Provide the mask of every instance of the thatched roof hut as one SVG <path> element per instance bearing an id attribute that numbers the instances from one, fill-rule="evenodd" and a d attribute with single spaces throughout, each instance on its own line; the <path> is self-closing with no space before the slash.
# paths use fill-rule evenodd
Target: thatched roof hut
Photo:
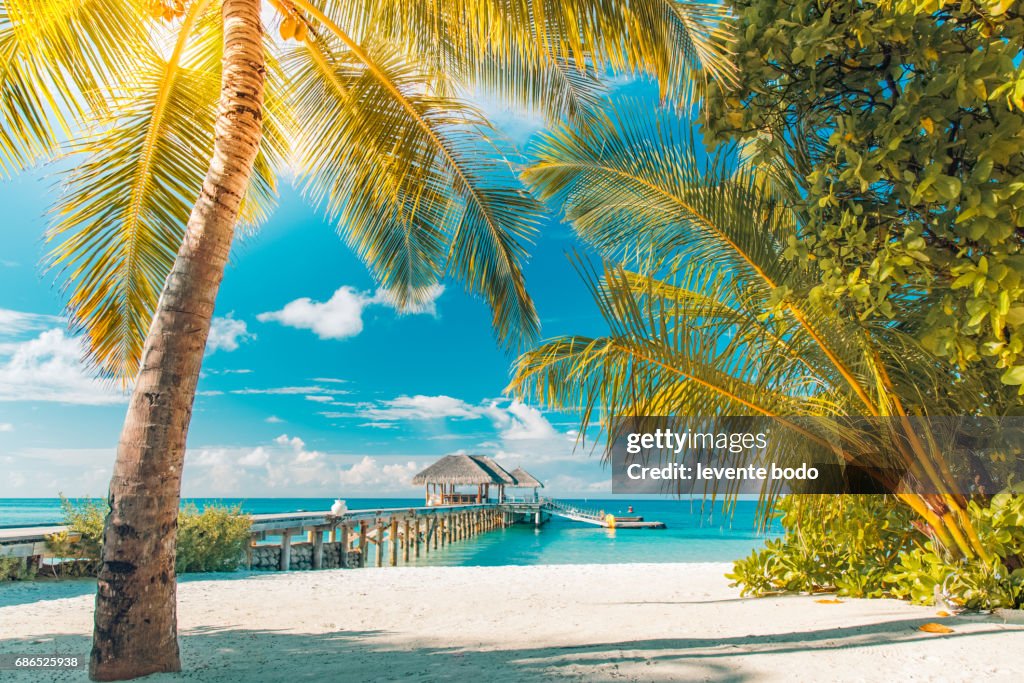
<path id="1" fill-rule="evenodd" d="M 427 505 L 434 505 L 480 503 L 487 500 L 491 485 L 498 487 L 499 497 L 503 495 L 505 486 L 516 486 L 516 479 L 508 472 L 489 457 L 481 455 L 454 454 L 445 456 L 415 476 L 411 482 L 415 485 L 425 485 Z M 455 493 L 456 486 L 476 486 L 475 494 Z"/>
<path id="2" fill-rule="evenodd" d="M 516 488 L 543 488 L 544 484 L 522 468 L 518 467 L 510 473 L 516 482 L 515 485 Z"/>
<path id="3" fill-rule="evenodd" d="M 411 482 L 415 485 L 436 484 L 459 485 L 499 484 L 514 485 L 515 481 L 509 473 L 485 456 L 475 455 L 458 454 L 445 456 L 415 476 Z"/>

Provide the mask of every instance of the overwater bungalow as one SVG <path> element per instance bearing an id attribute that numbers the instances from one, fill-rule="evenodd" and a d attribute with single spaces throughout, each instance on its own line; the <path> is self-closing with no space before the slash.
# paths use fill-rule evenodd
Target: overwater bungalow
<path id="1" fill-rule="evenodd" d="M 532 489 L 532 501 L 536 503 L 539 499 L 539 488 L 543 488 L 545 485 L 521 467 L 518 467 L 511 472 L 511 475 L 515 481 L 514 488 L 527 489 Z"/>
<path id="2" fill-rule="evenodd" d="M 515 478 L 488 456 L 478 455 L 455 454 L 445 456 L 418 474 L 413 479 L 413 485 L 425 485 L 425 502 L 426 506 L 445 505 L 478 504 L 491 501 L 490 494 L 493 486 L 497 496 L 497 502 L 503 502 L 505 487 L 517 485 Z M 460 487 L 474 487 L 470 492 L 458 491 Z"/>

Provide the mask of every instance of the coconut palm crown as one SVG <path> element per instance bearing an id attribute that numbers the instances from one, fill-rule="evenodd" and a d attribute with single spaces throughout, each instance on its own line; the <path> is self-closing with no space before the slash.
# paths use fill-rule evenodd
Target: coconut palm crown
<path id="1" fill-rule="evenodd" d="M 510 390 L 522 397 L 533 397 L 556 409 L 581 410 L 584 427 L 596 420 L 611 438 L 636 417 L 678 415 L 725 421 L 737 416 L 762 416 L 781 426 L 773 440 L 774 455 L 800 463 L 810 447 L 833 449 L 840 459 L 874 452 L 879 436 L 845 429 L 841 423 L 806 418 L 891 417 L 903 429 L 914 415 L 1001 414 L 1000 389 L 975 375 L 950 376 L 948 366 L 913 342 L 913 317 L 897 323 L 872 323 L 821 305 L 810 294 L 817 279 L 814 271 L 784 256 L 798 236 L 802 218 L 791 199 L 798 190 L 782 166 L 749 164 L 740 150 L 722 150 L 702 163 L 690 121 L 664 109 L 638 116 L 636 103 L 616 108 L 584 131 L 567 124 L 546 135 L 537 150 L 537 161 L 523 175 L 542 198 L 560 206 L 578 234 L 608 260 L 602 273 L 582 268 L 610 332 L 602 337 L 565 336 L 551 339 L 519 358 Z M 901 491 L 900 498 L 925 520 L 945 547 L 966 557 L 987 557 L 966 515 L 966 500 L 950 492 L 951 477 L 942 453 L 935 443 L 891 440 L 893 453 L 914 477 L 936 492 L 918 496 Z"/>
<path id="2" fill-rule="evenodd" d="M 584 121 L 603 95 L 599 76 L 618 71 L 656 76 L 665 99 L 684 102 L 699 92 L 708 74 L 727 72 L 720 5 L 670 0 L 642 0 L 630 3 L 443 0 L 439 2 L 273 0 L 264 5 L 266 68 L 263 139 L 241 215 L 243 225 L 258 226 L 271 214 L 280 177 L 285 173 L 334 221 L 343 238 L 400 304 L 409 305 L 441 276 L 452 275 L 491 306 L 496 336 L 506 343 L 537 334 L 538 319 L 521 271 L 541 210 L 509 169 L 515 153 L 466 95 L 486 91 L 509 103 L 525 105 L 554 120 Z M 135 375 L 147 326 L 181 240 L 211 154 L 222 58 L 222 11 L 218 0 L 1 0 L 0 5 L 0 89 L 0 170 L 8 176 L 45 159 L 60 159 L 60 189 L 51 214 L 49 265 L 62 281 L 73 328 L 88 335 L 90 357 L 103 373 L 129 382 Z"/>

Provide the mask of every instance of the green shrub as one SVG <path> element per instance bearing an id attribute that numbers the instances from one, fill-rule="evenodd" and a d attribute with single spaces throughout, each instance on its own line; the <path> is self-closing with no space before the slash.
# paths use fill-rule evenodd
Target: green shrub
<path id="1" fill-rule="evenodd" d="M 73 531 L 81 534 L 81 543 L 91 545 L 98 550 L 102 543 L 102 539 L 106 514 L 110 510 L 105 500 L 87 497 L 73 502 L 61 494 L 61 506 L 65 524 Z"/>
<path id="2" fill-rule="evenodd" d="M 742 588 L 742 594 L 762 594 L 776 591 L 837 592 L 858 597 L 878 597 L 884 593 L 884 577 L 901 551 L 911 549 L 919 533 L 912 527 L 910 513 L 888 496 L 828 496 L 794 495 L 779 499 L 774 512 L 786 533 L 783 537 L 769 540 L 764 548 L 735 563 L 733 574 L 728 575 Z"/>
<path id="3" fill-rule="evenodd" d="M 61 505 L 64 522 L 69 530 L 50 535 L 46 539 L 47 548 L 55 557 L 64 559 L 64 562 L 48 565 L 55 576 L 94 576 L 99 569 L 105 517 L 109 508 L 105 501 L 88 497 L 73 502 L 61 494 Z M 75 533 L 80 537 L 73 541 Z"/>
<path id="4" fill-rule="evenodd" d="M 0 582 L 7 581 L 29 580 L 35 577 L 36 571 L 35 567 L 29 567 L 23 558 L 4 556 L 0 556 Z"/>
<path id="5" fill-rule="evenodd" d="M 176 569 L 178 573 L 190 572 L 231 571 L 236 570 L 250 539 L 250 519 L 241 513 L 240 507 L 228 508 L 220 506 L 210 506 L 199 512 L 195 505 L 184 506 L 179 516 L 177 546 Z"/>
<path id="6" fill-rule="evenodd" d="M 238 508 L 211 506 L 199 512 L 195 505 L 186 505 L 180 512 L 178 521 L 176 572 L 229 571 L 236 569 L 249 541 L 250 520 Z M 47 544 L 51 554 L 71 561 L 53 565 L 55 575 L 72 576 L 93 575 L 99 570 L 104 522 L 108 508 L 105 501 L 88 498 L 73 501 L 61 496 L 64 523 L 68 526 L 68 531 L 47 537 Z M 81 535 L 80 540 L 72 540 L 70 531 Z"/>
<path id="7" fill-rule="evenodd" d="M 898 562 L 886 578 L 893 586 L 892 595 L 926 605 L 932 601 L 936 585 L 945 594 L 964 606 L 973 609 L 986 609 L 996 607 L 1021 608 L 1024 604 L 1024 568 L 1020 568 L 1024 554 L 1024 495 L 1000 494 L 995 496 L 984 506 L 972 500 L 968 511 L 974 522 L 983 545 L 992 556 L 988 561 L 950 563 L 937 551 L 930 540 L 914 551 L 901 554 Z"/>
<path id="8" fill-rule="evenodd" d="M 772 592 L 831 592 L 854 597 L 894 597 L 931 605 L 937 587 L 952 602 L 973 610 L 1000 607 L 1020 608 L 1024 603 L 1024 496 L 1001 493 L 986 503 L 970 502 L 969 513 L 983 543 L 992 556 L 989 561 L 954 561 L 940 553 L 916 524 L 911 513 L 890 496 L 788 496 L 779 501 L 774 513 L 785 531 L 784 537 L 769 540 L 765 547 L 736 562 L 730 577 L 744 594 L 761 595 Z"/>

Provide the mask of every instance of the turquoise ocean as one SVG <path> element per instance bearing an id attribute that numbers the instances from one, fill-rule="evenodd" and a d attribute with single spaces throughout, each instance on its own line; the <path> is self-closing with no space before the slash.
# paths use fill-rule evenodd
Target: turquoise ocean
<path id="1" fill-rule="evenodd" d="M 654 562 L 728 562 L 747 555 L 778 530 L 769 529 L 767 534 L 757 532 L 755 501 L 737 501 L 730 510 L 718 503 L 686 500 L 616 500 L 582 499 L 565 502 L 614 514 L 627 514 L 627 506 L 632 505 L 634 514 L 641 515 L 647 520 L 665 522 L 667 529 L 609 530 L 555 517 L 539 529 L 524 525 L 498 530 L 435 551 L 413 563 L 425 566 L 474 566 Z M 59 499 L 0 499 L 0 527 L 60 524 L 62 519 Z M 243 511 L 254 514 L 328 510 L 334 499 L 271 498 L 267 499 L 185 499 L 201 508 L 209 504 L 241 506 Z M 421 506 L 422 499 L 349 498 L 345 501 L 351 511 Z"/>

